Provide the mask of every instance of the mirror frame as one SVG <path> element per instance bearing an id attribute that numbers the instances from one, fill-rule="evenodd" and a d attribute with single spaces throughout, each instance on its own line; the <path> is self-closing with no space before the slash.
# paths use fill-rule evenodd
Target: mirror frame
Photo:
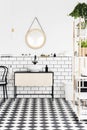
<path id="1" fill-rule="evenodd" d="M 27 46 L 33 49 L 38 49 L 43 47 L 46 41 L 46 37 L 45 32 L 40 29 L 36 28 L 32 29 L 30 29 L 26 34 L 25 39 Z M 28 39 L 27 38 L 30 33 L 34 31 L 37 31 L 41 33 L 42 33 L 42 34 L 44 38 L 44 39 L 41 45 L 36 47 L 37 46 L 34 46 L 30 45 Z"/>

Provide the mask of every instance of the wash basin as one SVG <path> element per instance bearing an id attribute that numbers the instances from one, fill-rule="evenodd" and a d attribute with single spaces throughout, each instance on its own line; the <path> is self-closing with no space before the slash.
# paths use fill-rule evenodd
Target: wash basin
<path id="1" fill-rule="evenodd" d="M 37 66 L 39 67 L 35 66 L 30 66 L 27 70 L 31 72 L 41 72 L 42 71 L 42 67 Z"/>

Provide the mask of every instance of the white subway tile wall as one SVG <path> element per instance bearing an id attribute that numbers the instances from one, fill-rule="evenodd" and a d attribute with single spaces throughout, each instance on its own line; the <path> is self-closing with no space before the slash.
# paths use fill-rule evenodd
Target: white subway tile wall
<path id="1" fill-rule="evenodd" d="M 72 57 L 70 56 L 65 56 L 49 57 L 38 57 L 38 63 L 35 65 L 33 65 L 32 60 L 35 58 L 31 56 L 0 56 L 0 65 L 4 65 L 8 67 L 8 78 L 7 76 L 8 82 L 7 86 L 8 90 L 8 96 L 9 98 L 14 97 L 14 72 L 17 71 L 26 71 L 30 69 L 32 67 L 35 71 L 35 67 L 37 70 L 37 67 L 41 69 L 39 70 L 45 71 L 45 66 L 47 63 L 49 71 L 53 71 L 54 73 L 54 97 L 57 98 L 64 98 L 65 96 L 64 84 L 62 84 L 66 81 L 71 81 L 72 79 Z M 17 92 L 21 94 L 23 93 L 28 94 L 28 93 L 33 94 L 38 94 L 44 93 L 42 94 L 51 93 L 51 87 L 31 87 L 27 86 L 25 87 L 18 87 L 17 90 L 18 90 Z M 42 97 L 40 98 L 47 97 L 52 97 L 49 95 L 21 95 L 17 97 Z M 4 96 L 3 95 L 3 92 L 1 86 L 0 88 L 0 97 Z"/>

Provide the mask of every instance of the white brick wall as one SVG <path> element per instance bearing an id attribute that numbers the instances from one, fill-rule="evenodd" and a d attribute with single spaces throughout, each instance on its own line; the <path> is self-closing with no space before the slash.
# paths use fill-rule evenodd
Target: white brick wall
<path id="1" fill-rule="evenodd" d="M 14 72 L 17 71 L 27 71 L 32 65 L 36 67 L 38 66 L 38 67 L 42 68 L 43 72 L 45 69 L 45 65 L 47 64 L 49 68 L 49 70 L 54 72 L 54 97 L 57 98 L 61 98 L 65 97 L 65 95 L 63 83 L 65 81 L 71 81 L 72 71 L 72 57 L 70 56 L 62 56 L 54 57 L 50 57 L 44 58 L 46 57 L 41 58 L 43 57 L 38 57 L 38 63 L 35 65 L 32 64 L 32 60 L 35 58 L 31 56 L 12 56 L 14 57 L 10 56 L 9 57 L 7 56 L 0 56 L 0 65 L 4 65 L 8 67 L 9 72 L 8 73 L 8 86 L 7 84 L 8 90 L 8 95 L 9 97 L 13 97 L 14 95 Z M 18 87 L 18 93 L 29 93 L 34 94 L 49 93 L 51 92 L 51 88 L 49 87 Z M 51 97 L 48 95 L 22 95 L 19 97 Z M 3 94 L 1 87 L 0 89 L 0 97 L 2 97 L 2 92 Z"/>

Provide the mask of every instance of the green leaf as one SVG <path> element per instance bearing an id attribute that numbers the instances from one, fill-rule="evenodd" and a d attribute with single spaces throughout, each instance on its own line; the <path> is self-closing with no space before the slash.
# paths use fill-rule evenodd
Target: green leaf
<path id="1" fill-rule="evenodd" d="M 69 15 L 75 18 L 81 17 L 82 18 L 87 19 L 87 4 L 85 3 L 78 3 L 75 7 L 74 9 Z"/>

